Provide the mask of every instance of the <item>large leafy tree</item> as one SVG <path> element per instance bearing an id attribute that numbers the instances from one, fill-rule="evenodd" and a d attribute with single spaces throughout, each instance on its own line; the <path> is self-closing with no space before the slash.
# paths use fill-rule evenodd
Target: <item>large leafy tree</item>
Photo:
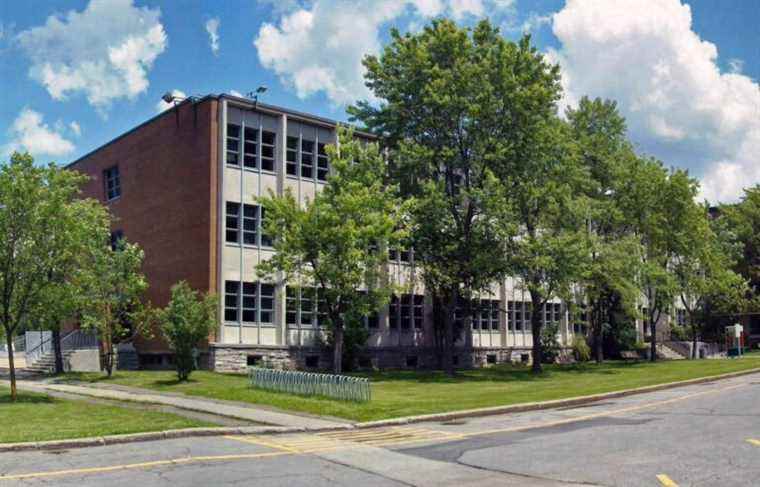
<path id="1" fill-rule="evenodd" d="M 577 108 L 568 108 L 567 115 L 573 138 L 578 146 L 580 162 L 589 176 L 583 188 L 585 211 L 585 224 L 588 247 L 588 260 L 578 281 L 581 297 L 588 310 L 588 316 L 594 340 L 594 355 L 597 362 L 602 362 L 605 327 L 613 321 L 615 309 L 622 308 L 632 315 L 639 296 L 636 269 L 640 261 L 641 245 L 631 231 L 623 206 L 618 203 L 629 189 L 628 181 L 622 177 L 625 165 L 636 164 L 635 156 L 626 136 L 626 124 L 613 101 L 582 97 Z"/>
<path id="2" fill-rule="evenodd" d="M 150 308 L 143 304 L 142 299 L 148 286 L 147 282 L 141 271 L 144 253 L 137 245 L 121 239 L 111 248 L 109 238 L 102 240 L 97 252 L 93 253 L 87 264 L 89 271 L 82 275 L 81 286 L 83 294 L 83 304 L 81 314 L 81 325 L 85 329 L 94 331 L 99 336 L 104 352 L 103 366 L 110 378 L 114 368 L 114 347 L 120 343 L 130 341 L 139 335 L 150 335 Z"/>
<path id="3" fill-rule="evenodd" d="M 748 297 L 755 300 L 755 306 L 760 306 L 760 184 L 746 189 L 742 198 L 738 203 L 721 206 L 718 219 L 728 232 L 732 234 L 730 240 L 737 244 L 737 257 L 734 270 L 741 275 L 748 281 L 750 290 Z"/>
<path id="4" fill-rule="evenodd" d="M 686 209 L 684 226 L 690 238 L 690 245 L 684 245 L 673 260 L 672 270 L 676 279 L 679 299 L 686 312 L 692 339 L 692 358 L 696 358 L 696 344 L 706 323 L 705 308 L 709 305 L 711 312 L 735 315 L 743 311 L 747 304 L 746 298 L 748 287 L 743 277 L 732 270 L 733 263 L 732 254 L 709 223 L 707 207 L 694 203 Z"/>
<path id="5" fill-rule="evenodd" d="M 447 19 L 433 22 L 420 33 L 402 35 L 394 31 L 390 42 L 380 56 L 368 56 L 365 60 L 367 84 L 380 103 L 362 102 L 351 110 L 354 117 L 382 136 L 390 149 L 395 172 L 405 193 L 417 198 L 411 242 L 427 288 L 439 297 L 443 305 L 444 369 L 453 374 L 454 318 L 458 303 L 464 303 L 466 317 L 470 317 L 469 303 L 472 295 L 487 289 L 508 271 L 508 243 L 523 221 L 512 214 L 525 209 L 529 202 L 513 198 L 510 192 L 519 191 L 524 181 L 512 177 L 514 169 L 523 174 L 549 164 L 544 156 L 562 130 L 556 116 L 556 103 L 560 95 L 558 67 L 549 65 L 531 45 L 527 37 L 516 43 L 505 40 L 487 20 L 472 28 L 460 28 Z M 546 263 L 518 258 L 517 266 L 537 268 Z M 549 171 L 541 169 L 541 177 L 548 177 Z M 534 335 L 538 344 L 538 328 Z"/>
<path id="6" fill-rule="evenodd" d="M 384 282 L 383 270 L 388 258 L 388 246 L 397 246 L 404 235 L 406 205 L 399 200 L 397 188 L 386 181 L 386 164 L 376 144 L 362 144 L 348 131 L 339 131 L 338 147 L 328 146 L 328 154 L 332 170 L 322 191 L 302 207 L 289 191 L 283 196 L 270 195 L 259 200 L 266 211 L 265 232 L 273 238 L 274 256 L 257 266 L 257 272 L 263 277 L 274 280 L 280 272 L 289 286 L 317 286 L 328 321 L 334 352 L 333 369 L 341 374 L 345 327 L 376 311 L 388 302 L 393 289 Z"/>
<path id="7" fill-rule="evenodd" d="M 86 178 L 77 173 L 61 169 L 55 165 L 35 166 L 31 155 L 14 153 L 9 163 L 0 166 L 0 317 L 9 351 L 11 397 L 16 399 L 16 386 L 12 344 L 14 336 L 22 325 L 31 326 L 59 325 L 61 316 L 70 317 L 74 309 L 79 282 L 71 277 L 81 265 L 83 257 L 93 252 L 100 237 L 108 235 L 107 214 L 95 201 L 79 199 L 79 188 Z"/>

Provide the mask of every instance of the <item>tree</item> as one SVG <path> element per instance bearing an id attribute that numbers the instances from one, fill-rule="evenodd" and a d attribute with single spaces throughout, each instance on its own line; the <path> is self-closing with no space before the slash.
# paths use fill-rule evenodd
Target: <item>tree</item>
<path id="1" fill-rule="evenodd" d="M 672 269 L 677 282 L 680 301 L 686 311 L 692 339 L 692 358 L 697 358 L 696 345 L 705 322 L 704 309 L 709 304 L 713 312 L 737 314 L 746 306 L 746 296 L 749 289 L 745 280 L 731 269 L 734 264 L 730 253 L 726 251 L 725 242 L 721 242 L 709 223 L 707 207 L 694 203 L 686 208 L 684 216 L 684 227 L 689 239 L 674 258 Z"/>
<path id="2" fill-rule="evenodd" d="M 568 108 L 566 114 L 573 138 L 578 145 L 581 163 L 590 177 L 584 187 L 585 200 L 585 224 L 589 255 L 581 277 L 578 282 L 583 299 L 587 306 L 589 321 L 593 336 L 594 354 L 597 363 L 602 363 L 605 328 L 614 320 L 613 314 L 616 306 L 632 312 L 639 297 L 636 269 L 640 260 L 641 248 L 640 241 L 633 235 L 627 222 L 628 217 L 618 203 L 628 190 L 629 182 L 622 177 L 622 168 L 636 159 L 626 136 L 626 126 L 624 118 L 618 113 L 616 103 L 612 101 L 582 97 L 577 108 Z"/>
<path id="3" fill-rule="evenodd" d="M 367 56 L 364 61 L 367 84 L 380 103 L 362 102 L 350 109 L 352 116 L 382 137 L 391 155 L 393 174 L 400 181 L 403 194 L 414 197 L 417 203 L 412 212 L 413 223 L 410 241 L 426 287 L 443 305 L 443 369 L 453 375 L 456 310 L 460 308 L 465 317 L 464 332 L 465 345 L 470 346 L 471 297 L 487 289 L 507 272 L 507 241 L 517 230 L 503 183 L 499 177 L 502 160 L 516 155 L 524 144 L 530 147 L 535 127 L 556 114 L 554 104 L 559 97 L 558 68 L 548 66 L 526 38 L 518 44 L 505 40 L 487 20 L 472 28 L 459 28 L 449 20 L 436 20 L 419 33 L 400 35 L 396 30 L 380 56 Z"/>
<path id="4" fill-rule="evenodd" d="M 63 273 L 71 270 L 83 251 L 87 249 L 94 236 L 107 233 L 105 211 L 97 209 L 95 202 L 78 200 L 79 188 L 86 178 L 79 174 L 59 168 L 53 164 L 43 167 L 35 166 L 31 155 L 14 153 L 9 163 L 0 167 L 0 317 L 9 351 L 9 358 L 12 400 L 16 400 L 16 378 L 12 344 L 14 336 L 22 325 L 44 324 L 50 316 L 46 307 L 60 293 Z"/>
<path id="5" fill-rule="evenodd" d="M 257 266 L 257 272 L 264 278 L 273 279 L 281 272 L 288 285 L 296 287 L 316 286 L 330 330 L 334 353 L 333 366 L 335 373 L 342 373 L 344 327 L 347 321 L 359 319 L 376 311 L 389 301 L 392 289 L 383 282 L 383 269 L 388 260 L 388 246 L 397 246 L 405 234 L 405 213 L 408 205 L 398 199 L 397 187 L 386 182 L 386 165 L 375 143 L 364 146 L 350 131 L 340 130 L 338 145 L 327 148 L 331 171 L 324 189 L 302 207 L 288 190 L 283 196 L 270 195 L 259 200 L 266 212 L 265 233 L 273 239 L 274 256 Z"/>
<path id="6" fill-rule="evenodd" d="M 186 381 L 197 366 L 195 362 L 196 358 L 194 350 L 201 341 L 206 340 L 216 325 L 216 314 L 218 302 L 215 296 L 203 296 L 192 289 L 184 280 L 172 286 L 170 301 L 166 307 L 158 311 L 156 317 L 163 335 L 175 355 L 175 363 L 179 381 Z"/>
<path id="7" fill-rule="evenodd" d="M 82 287 L 84 295 L 81 324 L 84 329 L 94 330 L 100 338 L 104 351 L 103 365 L 109 377 L 113 374 L 114 362 L 114 347 L 120 343 L 132 340 L 137 336 L 149 334 L 149 326 L 150 320 L 146 315 L 149 311 L 140 300 L 149 285 L 140 270 L 144 256 L 143 251 L 136 245 L 120 239 L 112 249 L 109 239 L 104 239 L 97 252 L 93 253 L 88 265 L 89 271 L 82 276 Z"/>
<path id="8" fill-rule="evenodd" d="M 722 205 L 719 209 L 719 215 L 716 221 L 726 227 L 726 232 L 731 234 L 730 241 L 737 244 L 734 270 L 748 281 L 749 287 L 748 297 L 753 298 L 756 302 L 755 306 L 760 305 L 760 184 L 750 188 L 745 189 L 743 197 L 738 203 Z M 734 249 L 728 251 L 733 254 Z"/>

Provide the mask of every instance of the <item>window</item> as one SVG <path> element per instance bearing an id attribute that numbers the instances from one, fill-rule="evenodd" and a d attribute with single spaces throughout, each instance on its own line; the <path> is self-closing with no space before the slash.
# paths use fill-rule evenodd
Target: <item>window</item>
<path id="1" fill-rule="evenodd" d="M 260 364 L 261 362 L 263 357 L 260 355 L 248 355 L 247 358 L 247 366 L 256 366 Z"/>
<path id="2" fill-rule="evenodd" d="M 418 366 L 418 356 L 414 355 L 412 355 L 406 357 L 406 367 L 411 368 L 417 368 Z"/>
<path id="3" fill-rule="evenodd" d="M 229 322 L 258 323 L 272 324 L 274 315 L 274 285 L 257 282 L 251 282 L 225 281 L 225 300 L 224 319 Z"/>
<path id="4" fill-rule="evenodd" d="M 241 128 L 239 125 L 228 123 L 227 126 L 226 149 L 226 161 L 228 165 L 239 166 L 240 164 L 239 158 L 240 144 L 240 132 Z"/>
<path id="5" fill-rule="evenodd" d="M 118 166 L 113 166 L 103 171 L 104 189 L 107 202 L 108 201 L 118 198 L 121 194 L 119 169 Z"/>
<path id="6" fill-rule="evenodd" d="M 329 171 L 329 163 L 328 156 L 326 152 L 326 144 L 317 142 L 310 140 L 292 136 L 288 136 L 286 140 L 286 173 L 291 176 L 307 179 L 315 179 L 319 181 L 326 181 Z"/>
<path id="7" fill-rule="evenodd" d="M 226 228 L 225 232 L 226 238 L 226 242 L 233 243 L 242 243 L 246 245 L 260 246 L 271 246 L 271 238 L 263 234 L 263 225 L 264 209 L 257 205 L 242 204 L 234 202 L 226 202 Z"/>
<path id="8" fill-rule="evenodd" d="M 314 149 L 315 143 L 313 141 L 302 139 L 301 142 L 301 177 L 306 179 L 314 177 L 313 171 L 314 161 Z"/>
<path id="9" fill-rule="evenodd" d="M 473 329 L 488 330 L 498 330 L 499 326 L 499 310 L 501 302 L 497 300 L 481 299 L 482 300 L 473 299 L 472 310 L 473 313 L 472 324 Z"/>
<path id="10" fill-rule="evenodd" d="M 515 301 L 507 301 L 507 329 L 511 331 L 515 331 Z"/>
<path id="11" fill-rule="evenodd" d="M 410 249 L 406 249 L 390 248 L 388 251 L 389 261 L 393 262 L 402 263 L 408 263 L 412 262 L 413 258 L 413 251 Z"/>
<path id="12" fill-rule="evenodd" d="M 259 169 L 267 171 L 274 171 L 274 157 L 276 141 L 276 134 L 271 132 L 252 127 L 246 127 L 242 130 L 243 136 L 241 142 L 241 126 L 234 124 L 228 124 L 226 143 L 227 165 L 240 167 L 240 150 L 242 146 L 242 155 L 243 167 L 250 169 Z"/>
<path id="13" fill-rule="evenodd" d="M 686 316 L 686 310 L 684 309 L 677 309 L 676 312 L 676 324 L 679 326 L 685 326 L 687 321 Z"/>
<path id="14" fill-rule="evenodd" d="M 305 357 L 305 367 L 308 368 L 318 368 L 319 364 L 319 356 L 317 355 L 309 355 Z"/>
<path id="15" fill-rule="evenodd" d="M 286 289 L 286 324 L 296 327 L 310 327 L 325 326 L 328 320 L 328 316 L 326 310 L 326 302 L 322 291 L 314 287 L 303 287 L 299 288 L 288 286 Z"/>
<path id="16" fill-rule="evenodd" d="M 329 172 L 329 168 L 328 157 L 326 152 L 324 143 L 318 143 L 317 164 L 317 179 L 321 181 L 326 181 Z"/>
<path id="17" fill-rule="evenodd" d="M 486 360 L 487 364 L 496 364 L 497 362 L 497 355 L 495 354 L 487 354 L 486 356 Z"/>
<path id="18" fill-rule="evenodd" d="M 286 174 L 298 177 L 298 150 L 299 138 L 295 137 L 287 136 L 286 159 Z"/>
<path id="19" fill-rule="evenodd" d="M 422 329 L 424 321 L 424 296 L 413 294 L 402 294 L 400 297 L 393 295 L 389 306 L 389 326 L 392 330 L 400 327 L 403 330 L 408 330 L 414 327 L 414 329 Z"/>
<path id="20" fill-rule="evenodd" d="M 238 321 L 239 295 L 240 283 L 237 281 L 225 281 L 225 302 L 224 317 L 225 321 L 232 322 Z"/>
<path id="21" fill-rule="evenodd" d="M 588 326 L 587 319 L 588 319 L 587 306 L 584 304 L 579 306 L 579 310 L 574 312 L 573 327 L 573 332 L 576 334 L 585 334 Z"/>
<path id="22" fill-rule="evenodd" d="M 268 131 L 261 131 L 261 169 L 267 171 L 274 171 L 274 164 L 276 140 L 276 134 Z"/>
<path id="23" fill-rule="evenodd" d="M 112 250 L 116 250 L 118 246 L 120 241 L 124 238 L 123 235 L 123 231 L 121 230 L 116 230 L 110 233 L 110 246 Z"/>
<path id="24" fill-rule="evenodd" d="M 643 307 L 641 308 L 642 318 L 643 332 L 645 336 L 650 334 L 650 327 L 648 309 L 647 307 Z"/>

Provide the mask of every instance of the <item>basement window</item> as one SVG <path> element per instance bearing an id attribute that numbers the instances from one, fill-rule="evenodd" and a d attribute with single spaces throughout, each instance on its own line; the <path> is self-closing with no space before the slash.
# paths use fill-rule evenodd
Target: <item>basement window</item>
<path id="1" fill-rule="evenodd" d="M 406 366 L 410 368 L 417 368 L 418 366 L 418 356 L 414 355 L 410 356 L 406 356 Z"/>
<path id="2" fill-rule="evenodd" d="M 256 366 L 260 364 L 261 362 L 263 357 L 260 355 L 248 355 L 247 358 L 247 366 Z"/>
<path id="3" fill-rule="evenodd" d="M 497 362 L 497 355 L 495 354 L 487 354 L 486 359 L 487 364 L 496 364 Z"/>
<path id="4" fill-rule="evenodd" d="M 317 355 L 309 355 L 305 357 L 305 364 L 306 368 L 317 368 L 319 365 L 319 356 Z"/>

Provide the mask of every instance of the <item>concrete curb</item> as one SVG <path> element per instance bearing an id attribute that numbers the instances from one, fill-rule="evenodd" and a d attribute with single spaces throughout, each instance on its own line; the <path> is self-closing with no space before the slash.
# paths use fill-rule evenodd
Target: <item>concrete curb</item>
<path id="1" fill-rule="evenodd" d="M 0 444 L 0 453 L 26 451 L 58 450 L 182 438 L 235 435 L 272 434 L 282 434 L 304 432 L 320 432 L 359 429 L 365 429 L 434 421 L 438 422 L 465 418 L 531 411 L 581 405 L 616 398 L 733 378 L 760 372 L 760 368 L 706 377 L 637 388 L 566 399 L 510 405 L 405 417 L 318 428 L 270 426 L 220 427 L 192 428 L 108 436 L 35 442 L 13 443 Z"/>
<path id="2" fill-rule="evenodd" d="M 604 400 L 651 392 L 698 384 L 748 375 L 760 372 L 760 367 L 747 370 L 674 382 L 623 390 L 565 399 L 509 405 L 439 413 L 357 423 L 353 424 L 355 428 L 360 429 L 394 426 L 424 422 L 436 422 L 501 414 L 524 412 L 587 404 Z"/>
<path id="3" fill-rule="evenodd" d="M 0 453 L 37 450 L 57 450 L 121 444 L 129 443 L 195 437 L 262 434 L 291 433 L 307 431 L 303 428 L 285 427 L 245 427 L 191 428 L 151 432 L 85 438 L 35 442 L 13 443 L 0 444 Z"/>

